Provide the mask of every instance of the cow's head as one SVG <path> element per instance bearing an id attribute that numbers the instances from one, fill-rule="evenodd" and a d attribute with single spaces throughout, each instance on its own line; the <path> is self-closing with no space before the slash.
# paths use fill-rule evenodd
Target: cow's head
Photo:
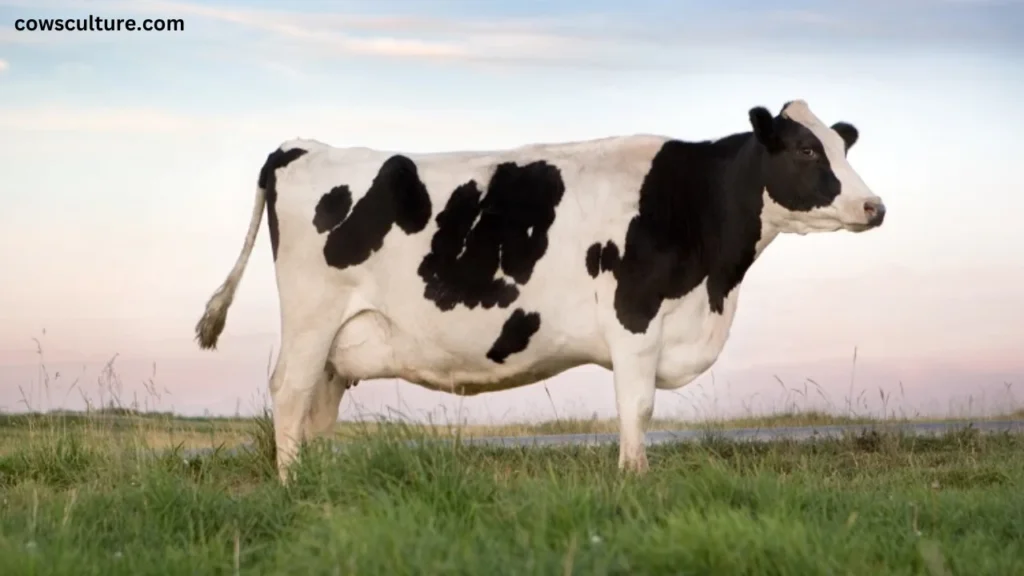
<path id="1" fill-rule="evenodd" d="M 872 192 L 850 165 L 845 155 L 858 139 L 858 130 L 849 123 L 839 122 L 829 127 L 813 114 L 804 100 L 796 100 L 786 104 L 776 118 L 764 107 L 754 107 L 748 112 L 754 135 L 765 151 L 762 157 L 762 168 L 767 194 L 762 218 L 780 232 L 806 233 L 832 231 L 843 229 L 858 232 L 874 228 L 882 224 L 885 214 L 885 207 L 881 199 Z"/>

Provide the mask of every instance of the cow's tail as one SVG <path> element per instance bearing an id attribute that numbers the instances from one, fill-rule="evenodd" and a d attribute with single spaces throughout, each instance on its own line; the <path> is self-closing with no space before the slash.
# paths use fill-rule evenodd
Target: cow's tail
<path id="1" fill-rule="evenodd" d="M 225 325 L 227 313 L 243 274 L 254 245 L 259 230 L 266 201 L 265 192 L 262 187 L 258 187 L 249 227 L 242 250 L 227 278 L 208 301 L 204 314 L 195 326 L 196 339 L 201 349 L 215 349 L 218 338 Z"/>

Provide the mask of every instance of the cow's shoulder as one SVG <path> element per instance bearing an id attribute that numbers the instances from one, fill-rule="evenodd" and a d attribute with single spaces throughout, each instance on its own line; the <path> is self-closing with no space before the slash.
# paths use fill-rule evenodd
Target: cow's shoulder
<path id="1" fill-rule="evenodd" d="M 628 225 L 620 254 L 617 246 L 597 243 L 590 245 L 583 263 L 590 275 L 595 277 L 605 270 L 612 271 L 617 282 L 614 307 L 624 328 L 635 333 L 644 333 L 664 301 L 682 298 L 705 282 L 710 310 L 722 314 L 725 297 L 739 284 L 754 258 L 756 241 L 760 238 L 759 198 L 733 194 L 732 183 L 742 180 L 733 160 L 748 140 L 747 134 L 736 134 L 714 141 L 665 140 L 652 158 L 640 184 L 637 208 Z"/>

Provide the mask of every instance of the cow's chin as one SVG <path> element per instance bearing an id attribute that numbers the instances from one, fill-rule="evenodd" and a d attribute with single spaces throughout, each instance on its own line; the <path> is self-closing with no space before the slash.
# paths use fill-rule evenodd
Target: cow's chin
<path id="1" fill-rule="evenodd" d="M 862 222 L 855 222 L 851 223 L 845 223 L 842 225 L 842 229 L 853 233 L 859 233 L 874 229 L 878 225 L 873 225 Z"/>
<path id="2" fill-rule="evenodd" d="M 802 235 L 831 232 L 841 230 L 845 228 L 844 224 L 838 219 L 833 216 L 818 215 L 812 216 L 802 215 L 803 217 L 795 218 L 782 222 L 778 227 L 779 231 L 783 233 Z"/>
<path id="3" fill-rule="evenodd" d="M 858 218 L 856 219 L 849 219 L 841 221 L 841 229 L 854 233 L 859 233 L 875 229 L 879 227 L 881 223 L 872 223 L 863 218 Z"/>

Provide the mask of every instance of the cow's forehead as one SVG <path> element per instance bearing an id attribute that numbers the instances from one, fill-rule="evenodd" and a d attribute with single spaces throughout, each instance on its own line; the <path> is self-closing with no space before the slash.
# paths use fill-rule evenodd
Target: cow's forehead
<path id="1" fill-rule="evenodd" d="M 785 104 L 780 115 L 790 119 L 808 127 L 823 125 L 821 121 L 810 109 L 805 100 L 793 100 Z"/>
<path id="2" fill-rule="evenodd" d="M 805 100 L 794 100 L 786 104 L 781 111 L 780 115 L 805 127 L 819 139 L 824 147 L 830 159 L 839 159 L 845 156 L 843 152 L 845 146 L 840 136 L 833 130 L 819 119 L 810 109 Z"/>

